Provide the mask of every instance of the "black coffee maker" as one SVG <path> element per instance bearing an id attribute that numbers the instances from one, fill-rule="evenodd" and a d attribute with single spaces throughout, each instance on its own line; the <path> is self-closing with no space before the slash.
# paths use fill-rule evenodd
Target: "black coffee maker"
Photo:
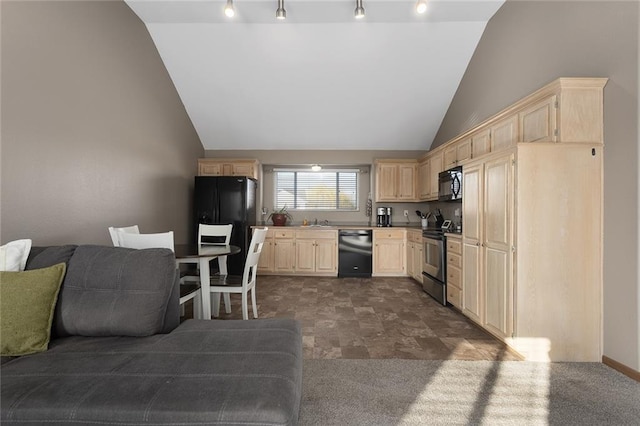
<path id="1" fill-rule="evenodd" d="M 377 210 L 377 226 L 380 227 L 391 227 L 392 225 L 391 221 L 392 209 L 391 207 L 378 207 Z"/>

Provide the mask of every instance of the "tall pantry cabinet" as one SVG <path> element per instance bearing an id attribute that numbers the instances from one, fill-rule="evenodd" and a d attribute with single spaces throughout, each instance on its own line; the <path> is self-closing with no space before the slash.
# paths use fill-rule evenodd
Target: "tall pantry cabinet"
<path id="1" fill-rule="evenodd" d="M 463 271 L 462 312 L 529 360 L 578 361 L 600 362 L 602 354 L 602 301 L 603 135 L 602 94 L 606 79 L 578 79 L 568 78 L 555 81 L 459 137 L 464 138 L 491 128 L 498 122 L 510 122 L 515 140 L 496 149 L 492 143 L 490 151 L 465 162 L 463 169 Z M 488 130 L 489 141 L 496 136 Z"/>
<path id="2" fill-rule="evenodd" d="M 514 213 L 513 198 L 514 153 L 505 153 L 476 164 L 470 165 L 463 177 L 463 187 L 466 192 L 463 204 L 463 216 L 465 223 L 463 230 L 463 268 L 466 285 L 463 294 L 463 312 L 495 335 L 504 340 L 513 333 L 513 233 Z"/>

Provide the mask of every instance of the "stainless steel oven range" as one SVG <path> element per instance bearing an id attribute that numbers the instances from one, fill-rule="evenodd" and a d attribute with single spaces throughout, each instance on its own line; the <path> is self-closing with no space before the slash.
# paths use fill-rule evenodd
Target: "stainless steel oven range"
<path id="1" fill-rule="evenodd" d="M 447 305 L 446 280 L 446 274 L 445 267 L 446 263 L 445 238 L 442 229 L 428 229 L 423 232 L 423 257 L 422 261 L 423 279 L 423 290 L 443 305 Z"/>

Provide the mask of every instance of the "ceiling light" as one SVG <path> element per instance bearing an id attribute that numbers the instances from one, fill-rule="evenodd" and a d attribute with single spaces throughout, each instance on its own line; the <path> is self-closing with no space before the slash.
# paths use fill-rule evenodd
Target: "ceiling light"
<path id="1" fill-rule="evenodd" d="M 224 11 L 225 15 L 230 18 L 235 16 L 235 12 L 233 4 L 233 0 L 227 0 L 226 7 L 225 5 Z"/>
<path id="2" fill-rule="evenodd" d="M 276 13 L 276 18 L 280 20 L 282 20 L 286 19 L 286 11 L 284 7 L 284 0 L 278 0 L 278 7 Z"/>
<path id="3" fill-rule="evenodd" d="M 362 0 L 356 0 L 355 17 L 356 19 L 360 19 L 364 18 L 365 14 L 365 11 L 362 5 Z"/>
<path id="4" fill-rule="evenodd" d="M 311 166 L 311 170 L 314 172 L 317 172 L 322 170 L 322 167 L 320 165 L 316 164 L 315 164 Z"/>
<path id="5" fill-rule="evenodd" d="M 420 14 L 422 14 L 426 12 L 427 8 L 427 0 L 418 0 L 416 4 L 416 12 Z"/>

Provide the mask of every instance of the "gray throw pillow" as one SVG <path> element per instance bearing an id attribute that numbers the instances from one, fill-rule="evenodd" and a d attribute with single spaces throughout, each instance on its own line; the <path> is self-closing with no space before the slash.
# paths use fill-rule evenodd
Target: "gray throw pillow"
<path id="1" fill-rule="evenodd" d="M 64 245 L 62 246 L 38 247 L 36 246 L 32 247 L 26 263 L 25 270 L 39 269 L 49 267 L 61 263 L 65 263 L 68 268 L 69 261 L 78 245 Z"/>
<path id="2" fill-rule="evenodd" d="M 70 260 L 63 286 L 60 292 L 56 313 L 55 324 L 57 335 L 62 336 L 72 335 L 89 336 L 147 336 L 163 331 L 164 320 L 173 286 L 176 272 L 175 256 L 170 249 L 149 249 L 139 250 L 116 247 L 88 246 L 78 246 Z"/>

